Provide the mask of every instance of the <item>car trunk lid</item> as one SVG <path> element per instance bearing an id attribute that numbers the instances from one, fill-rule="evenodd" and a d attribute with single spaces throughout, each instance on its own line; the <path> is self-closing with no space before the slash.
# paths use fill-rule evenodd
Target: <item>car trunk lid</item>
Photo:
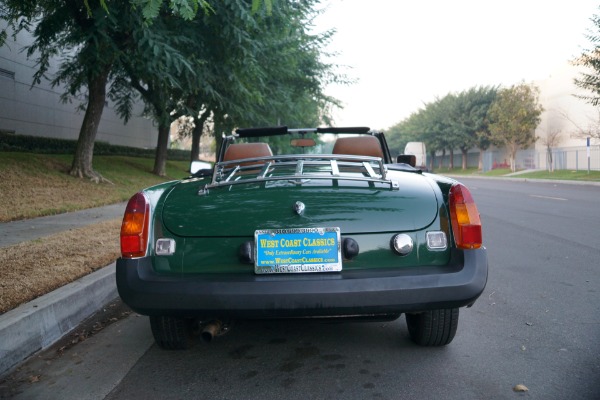
<path id="1" fill-rule="evenodd" d="M 315 227 L 340 227 L 342 234 L 408 231 L 420 230 L 431 224 L 436 218 L 439 206 L 432 188 L 424 176 L 407 173 L 393 173 L 400 184 L 398 190 L 391 189 L 390 185 L 360 182 L 342 182 L 322 180 L 298 184 L 291 182 L 271 182 L 236 185 L 213 188 L 207 194 L 199 195 L 201 185 L 195 180 L 180 183 L 168 194 L 162 210 L 164 226 L 174 234 L 183 237 L 251 237 L 257 229 L 289 229 Z M 297 201 L 305 205 L 302 212 L 296 211 Z"/>

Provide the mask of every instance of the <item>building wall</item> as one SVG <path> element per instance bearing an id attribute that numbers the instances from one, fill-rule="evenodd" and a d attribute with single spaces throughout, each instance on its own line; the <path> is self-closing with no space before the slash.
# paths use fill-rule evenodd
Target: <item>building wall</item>
<path id="1" fill-rule="evenodd" d="M 545 151 L 546 147 L 543 140 L 551 132 L 558 131 L 560 140 L 554 147 L 574 147 L 587 145 L 585 135 L 582 131 L 600 129 L 600 116 L 598 108 L 594 107 L 575 95 L 591 95 L 574 84 L 574 79 L 580 76 L 581 69 L 570 64 L 566 64 L 555 70 L 550 76 L 545 79 L 533 82 L 540 90 L 540 96 L 539 100 L 545 110 L 541 117 L 541 122 L 536 131 L 536 136 L 542 139 L 536 142 L 536 149 Z M 600 144 L 596 141 L 592 141 L 592 144 Z"/>
<path id="2" fill-rule="evenodd" d="M 32 86 L 36 57 L 27 58 L 23 47 L 32 42 L 31 36 L 25 32 L 21 32 L 14 41 L 10 35 L 5 45 L 0 48 L 0 130 L 24 135 L 39 136 L 67 139 L 77 139 L 85 111 L 77 110 L 82 99 L 73 99 L 72 103 L 61 103 L 60 96 L 64 91 L 62 87 L 51 87 L 49 81 L 43 80 L 40 84 Z M 120 145 L 143 148 L 156 148 L 157 130 L 149 119 L 141 117 L 142 105 L 138 103 L 134 109 L 134 117 L 126 124 L 118 117 L 111 104 L 107 103 L 104 110 L 97 134 L 96 140 Z M 58 69 L 55 62 L 49 72 L 50 77 Z"/>

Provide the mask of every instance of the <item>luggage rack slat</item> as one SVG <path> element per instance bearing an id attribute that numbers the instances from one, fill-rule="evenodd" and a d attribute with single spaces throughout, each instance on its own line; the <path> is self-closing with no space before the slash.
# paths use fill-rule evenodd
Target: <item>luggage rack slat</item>
<path id="1" fill-rule="evenodd" d="M 296 172 L 294 173 L 298 176 L 302 176 L 303 172 L 304 162 L 303 160 L 298 160 L 297 163 L 296 168 Z"/>
<path id="2" fill-rule="evenodd" d="M 228 182 L 234 177 L 237 172 L 241 170 L 241 169 L 240 165 L 237 165 L 230 173 L 226 178 L 224 181 L 224 182 Z"/>
<path id="3" fill-rule="evenodd" d="M 258 176 L 257 175 L 257 179 L 264 179 L 270 168 L 272 164 L 272 162 L 268 162 L 266 163 L 265 163 Z"/>
<path id="4" fill-rule="evenodd" d="M 370 177 L 374 177 L 376 176 L 375 172 L 371 166 L 368 162 L 363 162 L 363 165 L 367 172 Z"/>
<path id="5" fill-rule="evenodd" d="M 340 172 L 339 173 L 339 168 L 337 162 L 337 160 L 331 160 L 330 163 L 331 163 L 332 175 L 335 176 L 339 176 Z"/>

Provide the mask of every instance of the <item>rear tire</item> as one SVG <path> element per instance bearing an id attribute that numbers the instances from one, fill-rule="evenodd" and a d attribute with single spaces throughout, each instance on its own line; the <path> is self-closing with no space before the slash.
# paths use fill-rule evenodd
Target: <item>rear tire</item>
<path id="1" fill-rule="evenodd" d="M 458 324 L 459 308 L 453 308 L 451 309 L 445 309 L 433 310 L 415 314 L 406 314 L 406 321 L 411 339 L 417 344 L 423 346 L 443 346 L 451 343 L 456 333 Z"/>
<path id="2" fill-rule="evenodd" d="M 149 316 L 151 328 L 155 341 L 159 347 L 169 350 L 181 350 L 190 348 L 193 344 L 193 335 L 192 320 L 177 317 L 161 316 Z"/>

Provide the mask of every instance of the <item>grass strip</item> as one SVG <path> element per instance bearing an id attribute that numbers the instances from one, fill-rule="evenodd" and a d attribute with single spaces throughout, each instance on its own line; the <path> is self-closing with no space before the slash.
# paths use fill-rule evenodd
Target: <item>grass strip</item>
<path id="1" fill-rule="evenodd" d="M 7 247 L 0 248 L 0 314 L 67 284 L 111 263 L 120 255 L 119 241 L 120 219 L 116 219 L 75 229 L 34 240 Z"/>
<path id="2" fill-rule="evenodd" d="M 134 194 L 144 188 L 170 180 L 180 179 L 188 175 L 189 162 L 179 161 L 167 161 L 167 177 L 159 177 L 151 173 L 153 163 L 152 159 L 117 156 L 98 156 L 94 158 L 94 168 L 114 184 L 97 184 L 90 181 L 69 176 L 68 172 L 72 159 L 72 155 L 58 155 L 0 152 L 0 222 L 31 218 L 96 207 L 128 200 Z"/>

